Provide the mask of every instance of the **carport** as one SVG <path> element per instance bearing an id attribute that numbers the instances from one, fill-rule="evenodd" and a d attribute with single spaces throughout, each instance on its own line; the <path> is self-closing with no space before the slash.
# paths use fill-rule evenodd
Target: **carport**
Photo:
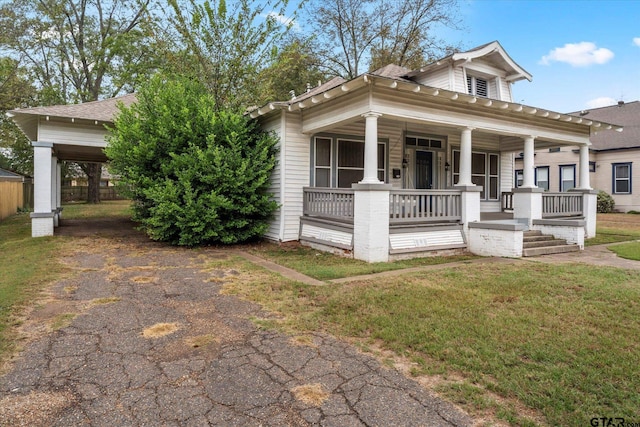
<path id="1" fill-rule="evenodd" d="M 112 124 L 119 103 L 129 106 L 136 100 L 135 93 L 119 97 L 73 105 L 63 105 L 11 110 L 8 114 L 32 143 L 34 150 L 34 210 L 31 214 L 32 224 L 32 236 L 36 237 L 53 235 L 61 217 L 61 161 L 91 162 L 102 163 L 108 161 L 103 150 L 106 146 L 107 126 Z"/>

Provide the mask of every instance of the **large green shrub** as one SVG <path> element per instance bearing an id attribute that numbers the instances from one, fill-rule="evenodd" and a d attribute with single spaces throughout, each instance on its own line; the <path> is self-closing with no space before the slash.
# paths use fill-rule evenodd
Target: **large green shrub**
<path id="1" fill-rule="evenodd" d="M 261 131 L 255 123 L 238 113 L 216 109 L 212 98 L 201 84 L 186 79 L 157 76 L 137 93 L 137 102 L 130 107 L 122 106 L 110 134 L 107 152 L 112 172 L 120 176 L 121 188 L 134 202 L 133 217 L 152 239 L 188 246 L 210 243 L 231 243 L 242 242 L 261 235 L 267 230 L 268 222 L 277 206 L 267 191 L 271 173 L 275 165 L 277 140 L 275 136 Z"/>
<path id="2" fill-rule="evenodd" d="M 613 212 L 615 204 L 613 197 L 606 192 L 602 190 L 600 190 L 597 195 L 597 213 L 609 213 Z"/>

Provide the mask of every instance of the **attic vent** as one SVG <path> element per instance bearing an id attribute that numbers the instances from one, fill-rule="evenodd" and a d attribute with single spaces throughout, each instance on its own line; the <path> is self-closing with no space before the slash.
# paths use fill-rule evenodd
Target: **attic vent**
<path id="1" fill-rule="evenodd" d="M 486 79 L 479 78 L 472 76 L 467 76 L 467 89 L 469 94 L 482 97 L 488 97 L 488 84 Z"/>

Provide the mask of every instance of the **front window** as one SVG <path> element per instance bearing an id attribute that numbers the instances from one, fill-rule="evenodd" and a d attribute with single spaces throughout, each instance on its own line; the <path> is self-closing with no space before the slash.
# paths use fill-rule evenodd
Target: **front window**
<path id="1" fill-rule="evenodd" d="M 549 191 L 549 166 L 544 166 L 542 167 L 537 167 L 535 170 L 535 180 L 536 186 L 545 190 L 545 191 Z"/>
<path id="2" fill-rule="evenodd" d="M 314 142 L 313 178 L 315 187 L 328 187 L 351 188 L 352 184 L 361 181 L 364 175 L 364 141 L 355 139 L 322 137 L 315 137 Z M 378 179 L 385 183 L 386 173 L 386 146 L 381 141 L 378 145 Z"/>
<path id="3" fill-rule="evenodd" d="M 472 166 L 471 164 L 472 174 L 471 179 L 473 184 L 484 187 L 480 195 L 481 200 L 499 200 L 499 194 L 498 190 L 499 186 L 499 155 L 491 153 L 473 152 L 472 155 Z M 453 150 L 454 169 L 453 176 L 455 185 L 459 180 L 460 154 L 459 150 Z"/>
<path id="4" fill-rule="evenodd" d="M 565 192 L 575 187 L 575 165 L 560 165 L 560 191 Z"/>
<path id="5" fill-rule="evenodd" d="M 612 165 L 613 171 L 613 194 L 631 194 L 631 163 L 615 163 Z"/>
<path id="6" fill-rule="evenodd" d="M 516 188 L 520 188 L 523 184 L 524 177 L 523 170 L 521 169 L 515 171 L 515 186 Z"/>

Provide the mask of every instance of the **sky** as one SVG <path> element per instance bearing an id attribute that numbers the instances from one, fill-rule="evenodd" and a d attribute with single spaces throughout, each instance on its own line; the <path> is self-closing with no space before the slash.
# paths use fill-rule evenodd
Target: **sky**
<path id="1" fill-rule="evenodd" d="M 460 0 L 460 15 L 466 30 L 443 33 L 442 37 L 449 42 L 461 42 L 464 48 L 472 48 L 495 40 L 499 41 L 511 58 L 534 77 L 532 82 L 525 80 L 514 83 L 513 90 L 514 102 L 564 113 L 611 105 L 621 100 L 627 102 L 640 100 L 640 0 Z"/>

